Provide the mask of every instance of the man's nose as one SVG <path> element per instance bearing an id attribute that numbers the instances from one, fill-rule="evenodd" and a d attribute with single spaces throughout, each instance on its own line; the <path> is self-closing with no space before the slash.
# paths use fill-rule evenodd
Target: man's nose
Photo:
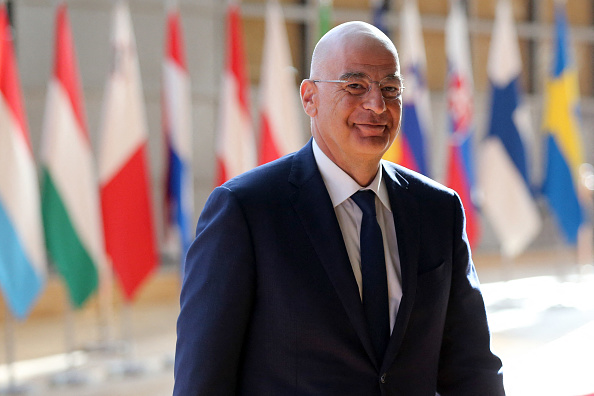
<path id="1" fill-rule="evenodd" d="M 386 110 L 386 106 L 379 83 L 375 82 L 371 82 L 370 89 L 363 97 L 363 105 L 365 109 L 372 110 L 377 114 L 381 114 Z"/>

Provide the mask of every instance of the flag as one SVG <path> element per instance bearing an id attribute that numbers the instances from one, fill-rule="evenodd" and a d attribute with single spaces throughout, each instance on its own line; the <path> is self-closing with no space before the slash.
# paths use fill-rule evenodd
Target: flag
<path id="1" fill-rule="evenodd" d="M 42 181 L 42 210 L 46 244 L 49 256 L 66 283 L 72 305 L 77 308 L 82 306 L 87 299 L 98 287 L 98 268 L 103 262 L 104 247 L 99 202 L 99 188 L 87 126 L 76 58 L 66 4 L 62 2 L 57 6 L 54 69 L 48 87 L 44 124 L 43 128 L 41 177 Z"/>
<path id="2" fill-rule="evenodd" d="M 331 25 L 332 21 L 332 11 L 333 7 L 332 0 L 318 0 L 318 38 L 320 38 L 328 32 L 332 27 Z"/>
<path id="3" fill-rule="evenodd" d="M 555 51 L 553 67 L 546 83 L 542 128 L 545 134 L 546 156 L 545 160 L 546 166 L 545 176 L 542 189 L 554 216 L 566 240 L 571 244 L 576 244 L 579 226 L 584 222 L 585 216 L 578 198 L 577 185 L 579 179 L 578 168 L 583 162 L 584 155 L 579 127 L 579 95 L 577 71 L 571 60 L 569 42 L 569 36 L 564 7 L 561 3 L 555 3 L 555 36 L 554 45 Z"/>
<path id="4" fill-rule="evenodd" d="M 400 49 L 401 70 L 404 76 L 406 89 L 403 96 L 403 110 L 401 130 L 399 135 L 383 158 L 429 176 L 427 156 L 426 139 L 431 128 L 431 114 L 429 90 L 427 85 L 426 60 L 420 17 L 416 2 L 412 0 L 406 0 L 401 14 Z"/>
<path id="5" fill-rule="evenodd" d="M 466 230 L 471 246 L 478 241 L 480 229 L 478 215 L 472 200 L 475 185 L 474 180 L 472 143 L 473 127 L 473 82 L 469 38 L 466 17 L 460 0 L 453 0 L 445 28 L 446 42 L 446 53 L 448 64 L 448 71 L 446 79 L 446 86 L 448 125 L 450 133 L 448 148 L 448 159 L 446 175 L 446 185 L 455 190 L 459 195 L 465 208 L 466 220 Z"/>
<path id="6" fill-rule="evenodd" d="M 157 265 L 157 257 L 154 232 L 149 170 L 147 166 L 148 154 L 148 141 L 146 119 L 136 47 L 128 5 L 123 0 L 115 3 L 113 31 L 111 42 L 114 57 L 112 67 L 106 86 L 102 122 L 100 130 L 99 176 L 106 251 L 122 287 L 125 297 L 129 302 L 133 299 L 139 287 Z"/>
<path id="7" fill-rule="evenodd" d="M 227 36 L 226 61 L 223 73 L 219 107 L 219 116 L 216 147 L 217 170 L 216 183 L 218 185 L 256 166 L 256 143 L 250 115 L 249 89 L 242 35 L 242 29 L 239 6 L 234 3 L 230 3 L 227 10 Z"/>
<path id="8" fill-rule="evenodd" d="M 385 20 L 388 13 L 390 9 L 391 1 L 389 0 L 371 0 L 372 10 L 373 14 L 372 17 L 373 21 L 373 25 L 382 31 L 386 36 L 390 37 L 390 32 Z"/>
<path id="9" fill-rule="evenodd" d="M 300 111 L 300 105 L 297 99 L 298 90 L 295 84 L 295 70 L 292 65 L 290 48 L 281 7 L 277 1 L 268 1 L 266 16 L 266 27 L 260 83 L 260 135 L 259 164 L 263 164 L 295 151 L 303 145 Z"/>
<path id="10" fill-rule="evenodd" d="M 537 235 L 541 226 L 541 221 L 537 206 L 531 192 L 531 184 L 528 160 L 524 139 L 528 131 L 530 114 L 522 97 L 522 89 L 520 79 L 522 65 L 519 45 L 514 23 L 512 6 L 509 0 L 500 0 L 497 5 L 487 70 L 491 88 L 491 106 L 488 133 L 481 146 L 478 178 L 483 195 L 482 208 L 489 219 L 498 238 L 505 256 L 512 257 L 522 252 Z"/>
<path id="11" fill-rule="evenodd" d="M 189 74 L 187 68 L 180 13 L 177 5 L 169 9 L 167 19 L 167 29 L 165 41 L 165 57 L 163 67 L 163 98 L 162 109 L 164 133 L 167 150 L 166 156 L 167 160 L 165 209 L 166 217 L 166 229 L 176 229 L 181 246 L 181 257 L 182 263 L 193 238 L 193 200 L 192 152 L 191 93 Z"/>
<path id="12" fill-rule="evenodd" d="M 37 175 L 25 114 L 16 61 L 6 7 L 5 3 L 0 3 L 0 164 L 1 170 L 0 175 L 0 286 L 7 304 L 13 315 L 21 319 L 25 318 L 43 289 L 46 279 L 46 263 Z"/>

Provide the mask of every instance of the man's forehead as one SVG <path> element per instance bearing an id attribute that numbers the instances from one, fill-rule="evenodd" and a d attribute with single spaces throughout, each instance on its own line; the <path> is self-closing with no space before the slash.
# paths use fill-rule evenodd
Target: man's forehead
<path id="1" fill-rule="evenodd" d="M 384 74 L 394 73 L 398 74 L 399 70 L 397 51 L 393 43 L 382 32 L 367 24 L 348 23 L 338 27 L 322 38 L 316 47 L 312 61 L 312 69 L 315 74 L 321 73 L 342 74 L 348 71 L 359 71 L 369 74 L 379 70 Z"/>
<path id="2" fill-rule="evenodd" d="M 371 53 L 364 51 L 360 52 L 352 51 L 344 51 L 336 60 L 336 62 L 331 63 L 330 67 L 334 68 L 335 74 L 354 74 L 359 73 L 368 75 L 374 79 L 400 75 L 400 66 L 397 58 L 394 54 L 387 52 L 382 56 L 377 52 L 371 51 Z"/>

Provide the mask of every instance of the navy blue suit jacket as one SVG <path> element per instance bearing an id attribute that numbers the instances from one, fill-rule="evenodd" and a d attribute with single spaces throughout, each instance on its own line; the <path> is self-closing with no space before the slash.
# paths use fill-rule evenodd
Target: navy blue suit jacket
<path id="1" fill-rule="evenodd" d="M 326 395 L 355 396 L 380 395 L 407 396 L 428 395 L 487 396 L 504 395 L 500 360 L 489 351 L 490 340 L 484 305 L 465 234 L 463 208 L 455 192 L 398 165 L 382 161 L 384 174 L 395 222 L 402 272 L 403 296 L 383 363 L 377 364 L 368 332 L 358 289 L 331 201 L 315 161 L 310 142 L 298 152 L 244 174 L 215 189 L 209 198 L 198 221 L 197 235 L 187 255 L 181 297 L 181 310 L 178 321 L 174 395 L 322 396 Z"/>

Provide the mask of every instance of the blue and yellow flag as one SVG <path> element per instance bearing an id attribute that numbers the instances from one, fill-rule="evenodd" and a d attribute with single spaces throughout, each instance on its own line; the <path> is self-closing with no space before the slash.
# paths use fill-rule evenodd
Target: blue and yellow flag
<path id="1" fill-rule="evenodd" d="M 568 242 L 574 245 L 577 241 L 578 230 L 584 219 L 584 214 L 578 198 L 577 188 L 578 178 L 578 169 L 583 160 L 582 144 L 579 127 L 579 96 L 577 70 L 571 62 L 568 30 L 564 6 L 556 3 L 555 14 L 555 54 L 552 72 L 546 83 L 545 94 L 545 102 L 543 114 L 543 129 L 546 141 L 546 168 L 543 186 L 543 192 L 562 232 Z"/>

